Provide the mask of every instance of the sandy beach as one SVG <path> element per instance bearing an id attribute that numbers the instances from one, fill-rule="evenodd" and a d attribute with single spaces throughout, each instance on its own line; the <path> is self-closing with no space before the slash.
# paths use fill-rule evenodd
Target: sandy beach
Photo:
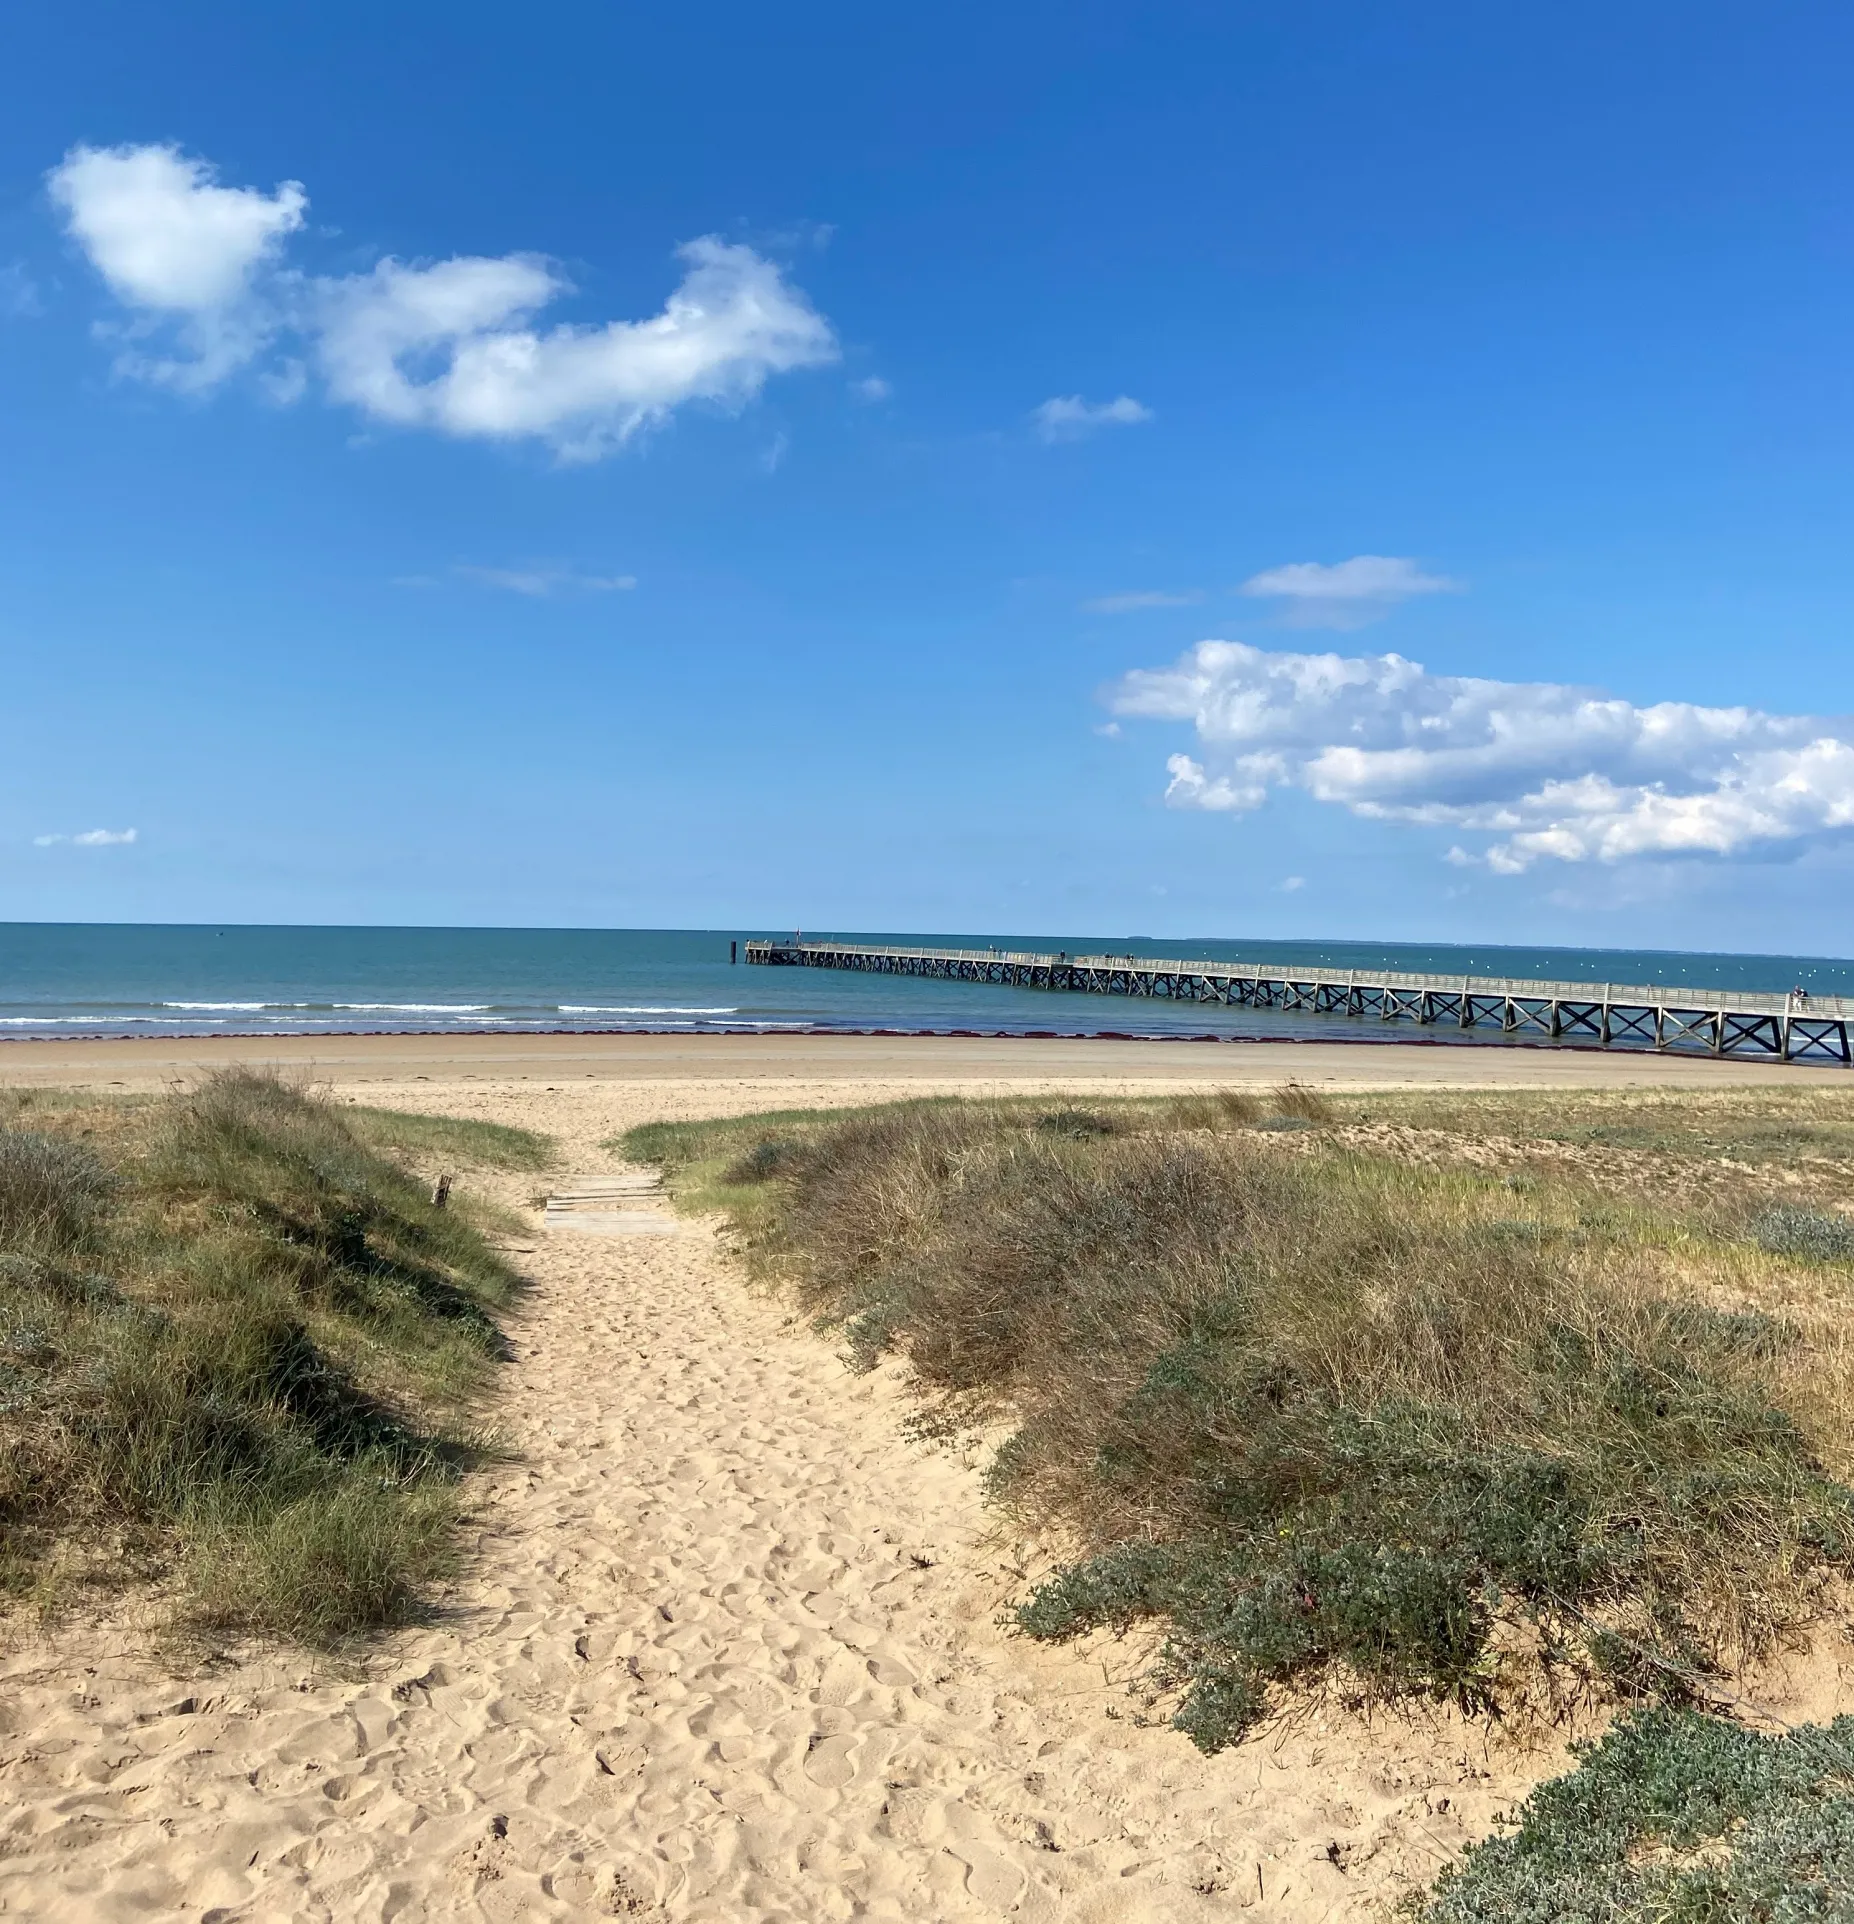
<path id="1" fill-rule="evenodd" d="M 467 1572 L 431 1622 L 344 1666 L 273 1648 L 178 1656 L 150 1638 L 153 1602 L 95 1622 L 15 1623 L 0 1659 L 0 1915 L 49 1920 L 547 1918 L 1152 1920 L 1374 1918 L 1563 1760 L 1560 1746 L 1521 1750 L 1450 1715 L 1364 1724 L 1331 1707 L 1211 1759 L 1141 1718 L 1124 1649 L 1040 1649 L 997 1628 L 1036 1551 L 998 1533 L 967 1457 L 903 1440 L 907 1404 L 891 1375 L 851 1376 L 830 1344 L 748 1289 L 708 1221 L 645 1237 L 544 1230 L 531 1176 L 481 1179 L 531 1226 L 511 1250 L 529 1281 L 496 1411 L 508 1457 L 475 1479 Z M 634 1122 L 957 1090 L 1116 1092 L 1215 1081 L 1383 1087 L 1450 1081 L 1573 1087 L 1831 1078 L 1841 1073 L 1540 1051 L 1451 1048 L 773 1039 L 392 1037 L 294 1045 L 40 1044 L 0 1048 L 0 1082 L 154 1089 L 232 1055 L 280 1063 L 356 1101 L 526 1124 L 562 1138 L 565 1180 L 621 1168 L 599 1143 Z"/>
<path id="2" fill-rule="evenodd" d="M 892 1083 L 917 1093 L 928 1084 L 974 1093 L 1007 1087 L 1114 1088 L 1139 1084 L 1272 1087 L 1290 1079 L 1337 1089 L 1447 1087 L 1733 1087 L 1757 1083 L 1854 1085 L 1847 1068 L 1569 1047 L 1398 1041 L 1220 1042 L 953 1036 L 572 1034 L 370 1035 L 312 1037 L 0 1041 L 0 1086 L 159 1088 L 208 1068 L 236 1062 L 258 1064 L 332 1083 L 613 1080 L 720 1088 L 764 1082 L 783 1100 L 783 1083 L 855 1083 L 866 1101 L 869 1083 Z"/>

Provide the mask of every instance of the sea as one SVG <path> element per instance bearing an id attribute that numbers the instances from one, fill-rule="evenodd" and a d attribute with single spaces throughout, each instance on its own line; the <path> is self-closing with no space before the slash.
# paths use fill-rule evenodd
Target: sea
<path id="1" fill-rule="evenodd" d="M 794 930 L 612 930 L 0 923 L 0 1038 L 429 1033 L 882 1033 L 1407 1040 L 1408 1026 L 1281 1012 L 744 963 L 747 940 Z M 1043 950 L 1485 976 L 1854 995 L 1854 961 L 1835 958 L 1626 950 L 1060 934 L 804 930 L 811 937 L 914 946 Z M 1493 1035 L 1438 1026 L 1428 1036 L 1470 1046 Z"/>

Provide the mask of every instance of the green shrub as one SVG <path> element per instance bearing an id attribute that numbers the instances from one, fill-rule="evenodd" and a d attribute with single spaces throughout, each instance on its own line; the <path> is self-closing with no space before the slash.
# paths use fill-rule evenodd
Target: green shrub
<path id="1" fill-rule="evenodd" d="M 1583 1746 L 1575 1770 L 1536 1789 L 1523 1807 L 1517 1828 L 1471 1847 L 1460 1864 L 1445 1872 L 1419 1913 L 1427 1924 L 1787 1924 L 1854 1918 L 1854 1716 L 1765 1738 L 1718 1717 L 1685 1710 L 1653 1709 L 1625 1716 L 1598 1744 Z"/>
<path id="2" fill-rule="evenodd" d="M 1038 1115 L 1034 1125 L 1045 1133 L 1074 1140 L 1085 1140 L 1115 1134 L 1115 1125 L 1111 1119 L 1099 1113 L 1073 1108 L 1067 1108 Z"/>
<path id="3" fill-rule="evenodd" d="M 748 1150 L 729 1164 L 722 1176 L 724 1184 L 745 1186 L 770 1181 L 792 1166 L 797 1156 L 798 1146 L 789 1139 L 773 1137 L 756 1143 Z"/>
<path id="4" fill-rule="evenodd" d="M 1826 1211 L 1792 1205 L 1780 1205 L 1763 1210 L 1749 1224 L 1753 1241 L 1770 1253 L 1816 1261 L 1854 1261 L 1854 1219 Z"/>

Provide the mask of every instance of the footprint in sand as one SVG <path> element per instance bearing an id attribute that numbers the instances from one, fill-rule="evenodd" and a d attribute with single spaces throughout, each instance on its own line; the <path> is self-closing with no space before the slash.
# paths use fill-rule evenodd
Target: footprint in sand
<path id="1" fill-rule="evenodd" d="M 854 1736 L 840 1735 L 812 1739 L 803 1767 L 806 1775 L 814 1783 L 825 1789 L 838 1789 L 851 1781 L 855 1774 L 854 1753 L 858 1741 Z"/>
<path id="2" fill-rule="evenodd" d="M 966 1844 L 955 1847 L 954 1854 L 966 1865 L 965 1888 L 980 1903 L 998 1911 L 1014 1910 L 1021 1901 L 1026 1883 L 1024 1873 L 998 1852 L 981 1845 Z"/>

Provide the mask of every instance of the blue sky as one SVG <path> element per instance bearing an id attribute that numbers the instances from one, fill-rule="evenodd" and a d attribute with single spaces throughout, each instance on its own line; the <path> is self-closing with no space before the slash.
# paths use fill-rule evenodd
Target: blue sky
<path id="1" fill-rule="evenodd" d="M 0 662 L 0 919 L 854 926 L 1853 949 L 1854 217 L 1846 95 L 1854 18 L 1825 6 L 981 6 L 652 9 L 180 4 L 14 9 L 0 33 Z"/>

